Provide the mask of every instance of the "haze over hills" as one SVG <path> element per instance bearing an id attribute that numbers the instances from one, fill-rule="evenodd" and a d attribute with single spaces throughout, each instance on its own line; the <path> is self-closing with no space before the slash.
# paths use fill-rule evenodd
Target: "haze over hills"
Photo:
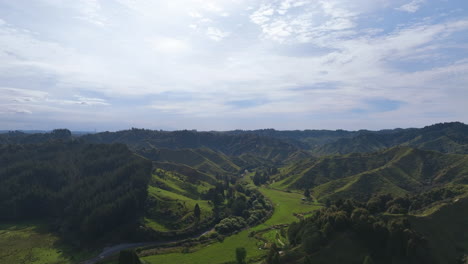
<path id="1" fill-rule="evenodd" d="M 289 155 L 300 149 L 307 150 L 316 155 L 339 154 L 362 152 L 370 152 L 399 145 L 403 145 L 448 153 L 468 153 L 468 125 L 458 122 L 433 124 L 424 128 L 390 129 L 375 131 L 361 130 L 357 131 L 333 130 L 310 130 L 280 131 L 271 129 L 255 130 L 240 130 L 221 132 L 199 132 L 192 130 L 170 131 L 164 131 L 140 129 L 135 129 L 112 132 L 104 132 L 84 135 L 79 138 L 92 143 L 124 143 L 135 149 L 146 147 L 167 148 L 197 148 L 204 147 L 223 152 L 228 155 L 238 155 L 242 153 L 256 153 L 271 160 L 283 160 Z M 44 133 L 31 135 L 17 131 L 1 134 L 0 139 L 4 143 L 27 143 L 40 142 L 59 135 Z"/>

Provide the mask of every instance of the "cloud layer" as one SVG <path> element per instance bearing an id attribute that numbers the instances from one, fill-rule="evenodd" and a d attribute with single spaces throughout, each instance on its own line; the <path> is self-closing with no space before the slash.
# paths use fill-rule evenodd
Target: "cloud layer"
<path id="1" fill-rule="evenodd" d="M 184 0 L 162 1 L 127 0 L 88 0 L 66 1 L 61 0 L 15 1 L 0 0 L 0 125 L 3 129 L 49 129 L 60 127 L 83 130 L 112 130 L 136 127 L 171 129 L 194 128 L 204 130 L 248 129 L 270 127 L 281 129 L 325 128 L 370 129 L 416 126 L 451 120 L 468 122 L 468 37 L 468 13 L 464 1 L 382 0 L 281 0 L 277 1 L 217 0 Z"/>

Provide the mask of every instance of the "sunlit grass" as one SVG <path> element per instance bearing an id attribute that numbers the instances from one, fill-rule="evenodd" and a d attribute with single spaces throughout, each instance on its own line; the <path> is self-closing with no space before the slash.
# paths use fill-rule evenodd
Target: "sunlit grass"
<path id="1" fill-rule="evenodd" d="M 228 237 L 222 242 L 217 242 L 192 253 L 176 253 L 155 255 L 142 258 L 145 262 L 157 264 L 161 263 L 170 264 L 214 264 L 235 261 L 235 249 L 239 247 L 244 247 L 247 251 L 247 258 L 257 257 L 266 253 L 265 250 L 260 250 L 259 248 L 262 243 L 252 237 L 247 236 L 249 231 L 245 230 L 238 234 Z"/>
<path id="2" fill-rule="evenodd" d="M 31 263 L 36 264 L 61 264 L 76 263 L 78 260 L 87 257 L 78 255 L 70 256 L 63 253 L 66 248 L 62 247 L 59 243 L 59 237 L 45 231 L 42 224 L 30 223 L 26 223 L 24 224 L 6 224 L 0 225 L 0 263 L 10 264 L 27 264 Z"/>

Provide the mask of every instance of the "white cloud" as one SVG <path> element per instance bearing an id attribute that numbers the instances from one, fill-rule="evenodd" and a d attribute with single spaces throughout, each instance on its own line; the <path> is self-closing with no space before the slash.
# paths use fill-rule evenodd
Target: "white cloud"
<path id="1" fill-rule="evenodd" d="M 43 100 L 47 97 L 48 94 L 46 92 L 34 90 L 25 89 L 21 89 L 10 87 L 0 87 L 0 91 L 1 95 L 0 100 L 4 103 L 13 103 L 11 102 L 18 103 L 23 103 L 35 102 Z"/>
<path id="2" fill-rule="evenodd" d="M 386 12 L 394 12 L 395 2 L 386 0 L 354 0 L 304 1 L 188 0 L 158 1 L 133 0 L 103 1 L 77 1 L 71 4 L 63 0 L 40 0 L 37 5 L 42 16 L 38 18 L 15 17 L 14 11 L 0 26 L 0 83 L 18 90 L 0 90 L 1 112 L 16 113 L 30 111 L 35 118 L 42 113 L 56 113 L 57 120 L 68 120 L 60 115 L 66 112 L 84 122 L 95 119 L 92 108 L 109 107 L 109 114 L 101 113 L 108 120 L 115 120 L 123 129 L 133 122 L 148 124 L 160 123 L 184 128 L 191 124 L 204 124 L 198 118 L 207 118 L 205 127 L 216 129 L 217 122 L 210 122 L 219 115 L 246 120 L 259 116 L 289 116 L 288 120 L 273 117 L 272 126 L 288 128 L 299 128 L 313 121 L 308 116 L 346 113 L 352 109 L 362 107 L 362 101 L 368 98 L 383 98 L 408 102 L 402 108 L 391 112 L 397 117 L 414 116 L 422 120 L 428 105 L 437 112 L 466 117 L 462 110 L 468 111 L 461 100 L 467 96 L 467 75 L 466 47 L 455 34 L 468 31 L 468 23 L 463 13 L 451 18 L 438 17 L 438 21 L 415 16 L 387 17 Z M 246 109 L 232 107 L 231 101 L 254 102 Z M 12 1 L 4 5 L 27 9 L 29 5 L 21 1 Z M 393 122 L 390 113 L 369 116 L 374 121 L 380 118 Z M 170 93 L 183 94 L 183 99 L 163 100 Z M 93 27 L 88 24 L 88 19 L 104 23 L 105 27 Z M 371 22 L 381 17 L 386 29 Z M 352 122 L 341 118 L 342 123 L 352 126 Z M 77 21 L 76 16 L 82 16 L 87 22 Z M 130 120 L 126 123 L 121 122 L 123 115 Z M 6 123 L 5 114 L 0 121 L 0 125 Z M 40 3 L 49 2 L 42 10 Z M 289 122 L 297 116 L 298 123 Z M 178 118 L 167 118 L 176 113 Z"/>
<path id="3" fill-rule="evenodd" d="M 207 36 L 211 39 L 215 41 L 220 41 L 229 36 L 230 34 L 230 32 L 223 31 L 217 28 L 213 27 L 209 27 L 206 32 Z"/>
<path id="4" fill-rule="evenodd" d="M 191 12 L 189 12 L 189 16 L 195 18 L 203 18 L 203 17 L 200 13 L 195 11 L 195 12 L 193 11 Z"/>
<path id="5" fill-rule="evenodd" d="M 339 8 L 340 2 L 328 1 L 320 1 L 321 6 L 325 14 L 333 18 L 344 18 L 356 16 L 356 14 L 344 8 L 340 7 Z"/>
<path id="6" fill-rule="evenodd" d="M 179 54 L 189 52 L 191 49 L 189 45 L 184 41 L 179 39 L 168 37 L 158 36 L 160 37 L 155 37 L 148 40 L 148 41 L 151 46 L 156 52 L 172 54 Z"/>
<path id="7" fill-rule="evenodd" d="M 58 9 L 56 12 L 71 12 L 73 13 L 72 17 L 91 23 L 98 26 L 104 26 L 108 23 L 107 19 L 101 12 L 102 7 L 99 0 L 77 0 L 72 2 L 63 0 L 38 0 L 41 2 Z"/>
<path id="8" fill-rule="evenodd" d="M 46 92 L 36 90 L 7 87 L 0 87 L 0 92 L 2 95 L 0 98 L 0 103 L 5 107 L 3 112 L 26 113 L 32 113 L 32 111 L 27 109 L 41 109 L 53 107 L 58 107 L 61 105 L 72 105 L 95 106 L 108 106 L 110 105 L 105 99 L 86 97 L 78 95 L 73 95 L 74 99 L 64 99 L 55 97 L 51 94 Z"/>
<path id="9" fill-rule="evenodd" d="M 287 13 L 290 8 L 300 7 L 306 5 L 308 1 L 287 0 L 286 0 L 285 0 L 281 2 L 280 6 L 277 11 L 279 13 L 277 14 L 283 15 Z"/>
<path id="10" fill-rule="evenodd" d="M 262 5 L 261 7 L 250 15 L 250 18 L 253 23 L 260 25 L 262 25 L 269 21 L 270 21 L 271 18 L 275 11 L 272 7 L 271 5 Z"/>
<path id="11" fill-rule="evenodd" d="M 317 2 L 311 1 L 295 1 L 285 0 L 279 3 L 267 5 L 263 5 L 250 15 L 250 20 L 261 28 L 264 38 L 273 40 L 282 43 L 292 43 L 296 42 L 303 43 L 309 42 L 321 35 L 326 34 L 330 34 L 330 31 L 341 31 L 353 29 L 356 25 L 355 21 L 357 13 L 349 10 L 346 4 L 341 3 L 341 1 L 321 1 Z M 280 16 L 274 16 L 276 11 Z M 292 8 L 299 8 L 293 12 Z"/>
<path id="12" fill-rule="evenodd" d="M 101 7 L 101 6 L 98 0 L 81 0 L 77 2 L 81 4 L 81 11 L 82 15 L 77 17 L 79 18 L 99 26 L 103 26 L 106 25 L 107 21 L 105 17 L 100 13 Z"/>
<path id="13" fill-rule="evenodd" d="M 32 111 L 25 109 L 18 108 L 15 108 L 11 109 L 12 112 L 20 114 L 32 114 Z"/>
<path id="14" fill-rule="evenodd" d="M 207 2 L 201 6 L 206 10 L 210 12 L 218 13 L 222 12 L 223 9 L 216 4 L 212 2 Z"/>
<path id="15" fill-rule="evenodd" d="M 399 7 L 400 8 L 396 8 L 397 10 L 410 13 L 414 13 L 419 10 L 421 6 L 425 3 L 425 0 L 412 0 L 412 1 Z"/>

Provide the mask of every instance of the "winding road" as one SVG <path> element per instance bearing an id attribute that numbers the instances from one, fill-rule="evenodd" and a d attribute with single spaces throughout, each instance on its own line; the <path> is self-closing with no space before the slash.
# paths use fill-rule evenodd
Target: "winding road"
<path id="1" fill-rule="evenodd" d="M 102 252 L 97 256 L 91 259 L 86 260 L 78 263 L 81 264 L 94 264 L 99 261 L 114 255 L 122 250 L 128 249 L 132 249 L 141 247 L 154 246 L 154 247 L 169 244 L 180 242 L 192 238 L 196 238 L 205 234 L 211 231 L 212 227 L 209 229 L 197 234 L 183 239 L 177 240 L 168 241 L 150 242 L 130 243 L 120 244 L 109 247 L 104 248 Z"/>

